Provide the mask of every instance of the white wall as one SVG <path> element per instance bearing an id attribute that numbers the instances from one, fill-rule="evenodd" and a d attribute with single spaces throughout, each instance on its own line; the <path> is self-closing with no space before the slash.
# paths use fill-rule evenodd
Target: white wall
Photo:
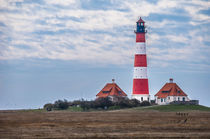
<path id="1" fill-rule="evenodd" d="M 160 97 L 160 99 L 159 99 L 155 96 L 156 103 L 159 105 L 165 105 L 171 103 L 169 102 L 178 101 L 183 101 L 183 98 L 185 98 L 185 101 L 190 101 L 190 99 L 186 96 L 167 96 L 166 98 L 162 98 L 162 102 Z"/>
<path id="2" fill-rule="evenodd" d="M 149 103 L 150 101 L 150 95 L 146 94 L 140 94 L 138 95 L 136 94 L 131 96 L 132 99 L 136 99 L 140 101 L 141 103 L 142 101 L 142 97 L 143 99 L 143 101 L 148 101 L 148 97 L 149 99 Z"/>

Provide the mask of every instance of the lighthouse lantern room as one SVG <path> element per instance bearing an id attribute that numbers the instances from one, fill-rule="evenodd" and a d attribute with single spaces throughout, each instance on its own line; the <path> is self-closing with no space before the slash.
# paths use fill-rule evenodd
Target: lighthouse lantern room
<path id="1" fill-rule="evenodd" d="M 133 85 L 132 99 L 133 97 L 141 102 L 144 101 L 150 101 L 149 90 L 147 72 L 147 61 L 146 50 L 146 46 L 145 41 L 146 43 L 145 36 L 146 31 L 145 28 L 145 22 L 140 18 L 136 23 L 136 30 L 134 31 L 136 34 L 136 42 L 135 51 L 134 66 Z"/>

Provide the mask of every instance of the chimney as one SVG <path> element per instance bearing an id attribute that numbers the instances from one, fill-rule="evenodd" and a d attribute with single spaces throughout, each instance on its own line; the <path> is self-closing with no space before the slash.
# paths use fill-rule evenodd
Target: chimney
<path id="1" fill-rule="evenodd" d="M 115 83 L 115 79 L 112 79 L 112 83 Z"/>
<path id="2" fill-rule="evenodd" d="M 169 81 L 169 83 L 173 83 L 173 78 L 170 78 Z"/>

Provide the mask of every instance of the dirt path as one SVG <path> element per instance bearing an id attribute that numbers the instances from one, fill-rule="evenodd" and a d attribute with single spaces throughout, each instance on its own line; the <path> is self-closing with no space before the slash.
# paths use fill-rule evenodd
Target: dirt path
<path id="1" fill-rule="evenodd" d="M 123 138 L 146 137 L 206 137 L 210 138 L 210 113 L 204 112 L 189 112 L 188 115 L 179 115 L 174 112 L 147 112 L 125 111 L 103 112 L 68 112 L 64 111 L 46 112 L 31 112 L 9 111 L 0 111 L 0 138 L 68 138 L 98 138 L 106 138 L 110 137 L 115 138 Z"/>

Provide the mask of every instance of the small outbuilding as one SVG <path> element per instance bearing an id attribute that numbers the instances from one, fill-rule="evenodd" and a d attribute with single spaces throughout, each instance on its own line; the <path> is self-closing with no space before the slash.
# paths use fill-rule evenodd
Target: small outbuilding
<path id="1" fill-rule="evenodd" d="M 127 97 L 127 94 L 116 84 L 114 79 L 112 79 L 112 83 L 107 83 L 104 87 L 96 96 L 97 98 L 101 98 L 110 97 L 112 101 L 114 101 L 112 100 L 116 97 Z"/>
<path id="2" fill-rule="evenodd" d="M 157 94 L 155 94 L 155 102 L 159 105 L 163 105 L 168 104 L 175 101 L 190 101 L 190 99 L 189 99 L 187 94 L 175 83 L 174 83 L 172 78 L 170 78 L 169 81 L 169 83 L 167 83 L 159 90 Z"/>

